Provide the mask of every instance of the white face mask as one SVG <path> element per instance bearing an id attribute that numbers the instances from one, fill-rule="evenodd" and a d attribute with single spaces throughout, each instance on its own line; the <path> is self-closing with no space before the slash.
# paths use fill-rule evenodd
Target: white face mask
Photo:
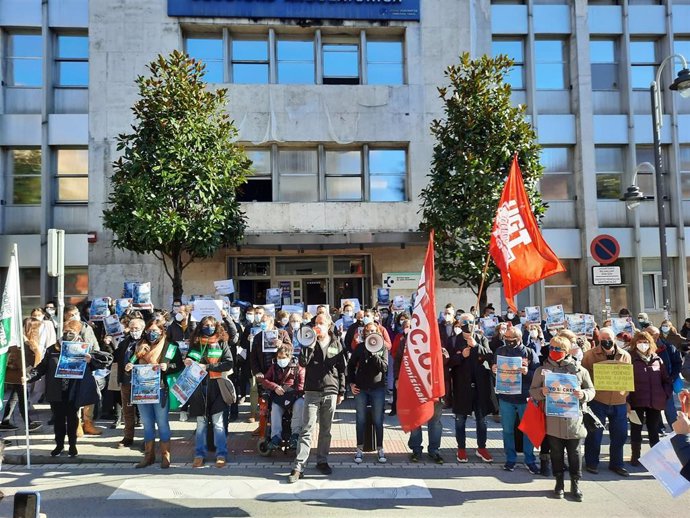
<path id="1" fill-rule="evenodd" d="M 69 319 L 72 321 L 80 321 L 80 317 L 79 314 L 75 314 Z"/>
<path id="2" fill-rule="evenodd" d="M 461 334 L 462 333 L 462 329 L 459 327 L 454 327 L 453 330 L 454 334 L 457 335 Z"/>
<path id="3" fill-rule="evenodd" d="M 647 354 L 650 348 L 650 345 L 647 343 L 638 343 L 637 346 L 637 350 L 643 354 Z"/>
<path id="4" fill-rule="evenodd" d="M 445 314 L 444 317 L 445 322 L 448 323 L 452 322 L 453 320 L 453 315 L 451 314 Z"/>
<path id="5" fill-rule="evenodd" d="M 254 321 L 254 315 L 253 313 L 251 314 L 247 314 L 246 317 L 246 321 L 249 323 L 253 323 Z"/>
<path id="6" fill-rule="evenodd" d="M 46 312 L 49 316 L 53 316 L 55 314 L 55 310 L 52 308 L 48 308 L 47 307 Z"/>
<path id="7" fill-rule="evenodd" d="M 277 359 L 276 363 L 280 368 L 284 368 L 287 367 L 290 361 L 290 359 L 288 358 L 279 358 L 281 359 Z"/>
<path id="8" fill-rule="evenodd" d="M 515 314 L 511 312 L 508 312 L 507 315 L 506 315 L 508 319 L 512 320 L 515 316 Z"/>
<path id="9" fill-rule="evenodd" d="M 183 314 L 178 312 L 178 313 L 175 314 L 175 320 L 178 322 L 182 322 L 184 318 L 184 316 Z"/>
<path id="10" fill-rule="evenodd" d="M 282 326 L 286 326 L 288 324 L 289 320 L 289 318 L 282 318 L 280 321 L 280 322 Z"/>
<path id="11" fill-rule="evenodd" d="M 617 347 L 622 349 L 625 348 L 626 344 L 625 342 L 620 340 L 616 340 L 616 342 L 615 342 Z"/>
<path id="12" fill-rule="evenodd" d="M 668 326 L 663 326 L 660 328 L 662 333 L 667 334 L 669 333 L 670 329 Z"/>
<path id="13" fill-rule="evenodd" d="M 133 339 L 138 340 L 141 338 L 142 334 L 142 330 L 130 330 L 130 335 Z"/>
<path id="14" fill-rule="evenodd" d="M 328 337 L 328 326 L 324 324 L 320 324 L 316 326 L 321 332 L 320 335 L 320 339 L 327 339 Z"/>
<path id="15" fill-rule="evenodd" d="M 262 315 L 260 314 L 255 314 L 254 317 L 254 321 L 257 323 L 261 322 L 262 318 Z"/>
<path id="16" fill-rule="evenodd" d="M 348 310 L 344 312 L 344 316 L 351 318 L 353 317 L 354 313 L 352 310 Z"/>
<path id="17" fill-rule="evenodd" d="M 300 329 L 301 325 L 301 323 L 297 322 L 293 322 L 292 321 L 291 326 L 293 330 L 297 330 Z"/>
<path id="18" fill-rule="evenodd" d="M 533 339 L 538 339 L 539 335 L 539 334 L 538 330 L 531 330 L 530 333 L 530 337 Z"/>

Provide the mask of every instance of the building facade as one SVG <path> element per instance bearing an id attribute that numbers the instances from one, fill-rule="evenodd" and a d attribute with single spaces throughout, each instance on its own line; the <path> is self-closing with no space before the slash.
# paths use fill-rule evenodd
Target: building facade
<path id="1" fill-rule="evenodd" d="M 634 179 L 646 194 L 654 195 L 654 176 L 640 164 L 653 161 L 649 85 L 662 58 L 677 52 L 690 58 L 690 0 L 555 1 L 411 0 L 328 2 L 301 0 L 251 1 L 149 0 L 0 0 L 0 52 L 3 84 L 0 105 L 0 163 L 4 202 L 0 209 L 0 267 L 6 267 L 9 245 L 19 241 L 25 297 L 36 302 L 54 294 L 53 281 L 45 276 L 45 235 L 49 227 L 66 229 L 69 296 L 119 296 L 124 280 L 152 281 L 157 305 L 168 304 L 172 287 L 158 260 L 114 249 L 101 221 L 119 133 L 128 131 L 137 94 L 134 80 L 158 54 L 180 49 L 206 62 L 209 85 L 229 88 L 229 109 L 256 170 L 241 195 L 248 222 L 246 242 L 185 270 L 185 293 L 211 293 L 214 280 L 234 278 L 238 298 L 261 302 L 268 288 L 280 288 L 290 302 L 337 304 L 350 296 L 371 304 L 377 287 L 394 279 L 392 295 L 412 292 L 402 274 L 420 271 L 427 237 L 418 231 L 420 199 L 432 158 L 431 121 L 443 114 L 436 87 L 444 84 L 444 71 L 464 50 L 476 55 L 504 52 L 517 63 L 509 76 L 515 103 L 525 103 L 542 147 L 545 172 L 540 188 L 550 207 L 543 223 L 545 238 L 569 269 L 523 292 L 519 305 L 564 303 L 567 310 L 603 314 L 604 288 L 592 286 L 589 244 L 598 234 L 610 234 L 620 241 L 623 285 L 611 288 L 611 306 L 659 315 L 662 307 L 658 228 L 655 203 L 644 203 L 630 212 L 618 198 Z M 688 250 L 685 224 L 690 218 L 690 102 L 666 90 L 675 75 L 673 65 L 663 74 L 664 122 L 662 138 L 668 197 L 667 230 L 671 272 L 671 308 L 675 319 L 685 318 L 688 299 Z M 474 302 L 471 291 L 439 282 L 437 300 L 469 309 Z M 502 303 L 500 286 L 488 291 L 497 308 Z"/>

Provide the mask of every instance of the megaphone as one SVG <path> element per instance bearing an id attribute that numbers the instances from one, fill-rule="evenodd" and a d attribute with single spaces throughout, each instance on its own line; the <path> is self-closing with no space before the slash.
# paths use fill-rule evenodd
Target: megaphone
<path id="1" fill-rule="evenodd" d="M 365 342 L 365 346 L 369 352 L 374 353 L 381 351 L 384 346 L 384 339 L 382 335 L 377 333 L 372 333 L 366 337 Z"/>
<path id="2" fill-rule="evenodd" d="M 315 331 L 311 327 L 307 326 L 303 326 L 294 333 L 298 342 L 302 347 L 312 347 L 315 343 L 317 339 Z"/>

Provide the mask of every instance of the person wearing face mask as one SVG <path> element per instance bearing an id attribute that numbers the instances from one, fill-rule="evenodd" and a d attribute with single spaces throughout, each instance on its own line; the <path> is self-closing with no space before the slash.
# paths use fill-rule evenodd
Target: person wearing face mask
<path id="1" fill-rule="evenodd" d="M 522 394 L 497 394 L 501 419 L 504 448 L 506 456 L 506 463 L 503 468 L 508 471 L 513 471 L 517 460 L 517 455 L 515 443 L 515 427 L 524 414 L 531 384 L 534 374 L 539 365 L 539 359 L 535 352 L 523 344 L 521 331 L 514 327 L 510 327 L 505 334 L 505 345 L 496 350 L 492 364 L 492 372 L 496 375 L 498 370 L 495 361 L 497 356 L 521 358 Z M 540 469 L 536 463 L 536 459 L 533 452 L 533 446 L 526 435 L 523 439 L 523 451 L 525 459 L 525 464 L 531 474 L 540 474 Z"/>
<path id="2" fill-rule="evenodd" d="M 554 491 L 554 496 L 559 499 L 565 497 L 564 486 L 565 452 L 568 456 L 568 467 L 571 481 L 570 492 L 571 498 L 579 503 L 584 499 L 579 484 L 581 477 L 581 442 L 587 435 L 583 419 L 583 407 L 595 396 L 595 390 L 588 371 L 576 362 L 570 354 L 572 343 L 564 336 L 557 336 L 551 339 L 549 356 L 544 365 L 538 368 L 533 377 L 529 395 L 536 401 L 540 402 L 545 400 L 550 389 L 545 384 L 545 374 L 549 372 L 576 375 L 579 388 L 573 391 L 573 396 L 579 401 L 579 409 L 578 416 L 573 418 L 569 417 L 546 416 L 546 436 L 549 441 L 553 473 L 556 479 L 556 485 Z"/>
<path id="3" fill-rule="evenodd" d="M 452 349 L 455 335 L 453 329 L 456 321 L 455 314 L 455 307 L 450 303 L 445 306 L 439 322 L 439 334 L 442 348 L 448 351 Z M 452 408 L 454 392 L 452 386 L 452 378 L 449 365 L 444 365 L 444 372 L 445 396 L 443 399 L 444 403 L 444 409 Z"/>
<path id="4" fill-rule="evenodd" d="M 47 302 L 44 308 L 45 320 L 51 323 L 56 330 L 58 326 L 57 317 L 57 310 L 53 302 Z"/>
<path id="5" fill-rule="evenodd" d="M 326 315 L 317 315 L 314 330 L 317 336 L 317 342 L 310 347 L 302 347 L 299 358 L 299 364 L 305 368 L 305 398 L 302 425 L 294 467 L 288 477 L 288 483 L 295 483 L 301 478 L 310 454 L 312 436 L 317 420 L 319 424 L 319 435 L 317 445 L 317 462 L 316 467 L 323 475 L 330 475 L 333 471 L 327 463 L 331 440 L 331 426 L 336 406 L 342 402 L 345 392 L 346 357 L 344 348 L 337 337 L 330 330 L 330 318 Z"/>
<path id="6" fill-rule="evenodd" d="M 451 384 L 454 392 L 452 396 L 452 407 L 455 418 L 455 432 L 457 444 L 457 461 L 463 463 L 468 461 L 466 450 L 466 418 L 474 413 L 477 427 L 477 438 L 478 448 L 475 455 L 485 462 L 492 462 L 493 458 L 486 448 L 487 432 L 486 415 L 491 414 L 495 409 L 492 397 L 492 377 L 488 366 L 493 362 L 493 354 L 489 346 L 488 340 L 474 329 L 474 317 L 466 312 L 453 324 L 453 337 L 447 342 L 449 357 L 447 365 L 450 372 Z"/>
<path id="7" fill-rule="evenodd" d="M 630 344 L 632 337 L 629 333 L 625 332 L 621 332 L 616 335 L 615 342 L 616 346 L 624 350 L 629 351 L 632 355 L 633 350 L 630 348 Z M 610 325 L 606 327 L 610 327 Z"/>
<path id="8" fill-rule="evenodd" d="M 342 311 L 341 318 L 335 322 L 335 327 L 338 329 L 341 336 L 346 334 L 352 324 L 355 323 L 355 315 L 353 303 L 347 302 L 343 306 Z"/>
<path id="9" fill-rule="evenodd" d="M 574 332 L 568 329 L 563 329 L 558 332 L 558 336 L 564 337 L 570 341 L 571 345 L 571 349 L 569 353 L 577 362 L 581 362 L 584 355 L 584 349 L 589 347 L 588 343 L 582 337 L 578 337 Z"/>
<path id="10" fill-rule="evenodd" d="M 347 377 L 351 390 L 355 397 L 356 417 L 356 440 L 357 447 L 354 462 L 360 464 L 363 459 L 364 437 L 367 418 L 368 406 L 371 405 L 371 414 L 375 432 L 375 437 L 379 463 L 387 463 L 383 446 L 383 425 L 386 390 L 386 376 L 388 369 L 388 351 L 383 347 L 377 349 L 367 343 L 367 337 L 378 334 L 376 323 L 369 323 L 364 328 L 364 345 L 360 345 L 354 352 L 347 365 Z"/>
<path id="11" fill-rule="evenodd" d="M 203 466 L 208 449 L 207 438 L 207 429 L 210 423 L 213 429 L 213 438 L 216 451 L 216 468 L 222 468 L 226 465 L 227 449 L 227 440 L 223 418 L 224 412 L 227 406 L 222 396 L 218 381 L 222 374 L 231 370 L 233 366 L 232 352 L 228 343 L 229 337 L 223 325 L 212 316 L 202 318 L 191 338 L 189 352 L 184 361 L 184 366 L 190 366 L 195 361 L 207 374 L 192 394 L 187 403 L 187 410 L 190 417 L 196 418 L 195 451 L 192 467 L 199 468 Z"/>
<path id="12" fill-rule="evenodd" d="M 250 405 L 250 415 L 247 422 L 255 423 L 258 413 L 258 394 L 256 378 L 252 375 L 251 362 L 250 358 L 252 346 L 255 337 L 262 332 L 261 323 L 264 313 L 264 308 L 260 306 L 251 306 L 246 310 L 245 317 L 246 324 L 240 342 L 237 357 L 240 370 L 241 388 L 237 395 L 243 400 L 246 396 L 247 387 L 249 387 Z"/>
<path id="13" fill-rule="evenodd" d="M 124 431 L 123 439 L 118 443 L 117 448 L 123 448 L 133 446 L 135 430 L 136 408 L 131 402 L 131 371 L 125 371 L 125 364 L 130 363 L 130 359 L 135 358 L 135 349 L 142 339 L 145 322 L 139 318 L 131 318 L 128 324 L 128 331 L 118 345 L 115 351 L 114 361 L 117 365 L 117 380 L 120 386 L 120 396 L 122 403 L 122 416 L 124 423 Z"/>
<path id="14" fill-rule="evenodd" d="M 351 354 L 361 340 L 361 336 L 363 331 L 365 312 L 361 310 L 354 313 L 354 320 L 345 333 L 343 341 L 343 344 L 348 353 Z"/>
<path id="15" fill-rule="evenodd" d="M 681 354 L 675 345 L 671 329 L 671 322 L 665 319 L 662 323 L 661 329 L 654 326 L 649 326 L 645 329 L 652 337 L 655 342 L 657 348 L 656 353 L 661 359 L 668 372 L 672 386 L 677 387 L 678 393 L 682 387 L 683 380 L 679 379 L 682 368 L 683 359 Z M 666 430 L 663 421 L 664 415 L 671 429 L 677 417 L 673 392 L 668 399 L 662 416 L 659 423 L 659 432 L 661 436 L 666 436 Z"/>
<path id="16" fill-rule="evenodd" d="M 391 416 L 395 416 L 397 413 L 397 385 L 396 381 L 397 377 L 394 373 L 399 372 L 398 359 L 398 353 L 401 344 L 406 334 L 406 329 L 409 329 L 410 314 L 403 312 L 396 315 L 396 319 L 395 329 L 396 333 L 393 339 L 389 359 L 389 370 L 393 370 L 393 397 L 389 414 Z"/>
<path id="17" fill-rule="evenodd" d="M 630 410 L 636 412 L 640 422 L 646 424 L 649 441 L 651 448 L 659 442 L 659 425 L 661 418 L 661 413 L 665 408 L 667 399 L 672 395 L 672 385 L 668 371 L 662 360 L 656 353 L 657 348 L 652 336 L 646 332 L 637 332 L 630 343 L 630 351 L 632 359 L 635 391 L 629 393 L 627 400 Z M 639 466 L 639 459 L 641 454 L 642 434 L 642 424 L 636 424 L 631 421 L 631 443 L 632 455 L 630 465 Z"/>
<path id="18" fill-rule="evenodd" d="M 376 324 L 378 334 L 381 334 L 384 340 L 384 345 L 389 352 L 392 346 L 389 334 L 385 327 L 375 320 L 375 311 L 372 309 L 366 309 L 363 313 L 361 324 L 351 326 L 346 335 L 346 342 L 349 336 L 351 340 L 349 350 L 353 353 L 363 341 L 363 333 L 364 327 L 370 323 Z M 350 330 L 354 331 L 350 334 Z"/>
<path id="19" fill-rule="evenodd" d="M 169 406 L 168 393 L 169 389 L 167 375 L 179 372 L 184 368 L 179 346 L 168 341 L 161 324 L 151 319 L 144 329 L 142 338 L 134 349 L 134 353 L 127 361 L 124 367 L 125 372 L 131 373 L 135 364 L 140 365 L 152 365 L 161 371 L 161 382 L 159 403 L 153 404 L 137 404 L 144 426 L 144 457 L 135 467 L 143 468 L 155 463 L 155 451 L 154 446 L 157 427 L 160 441 L 161 459 L 161 468 L 165 469 L 169 468 L 171 460 L 170 453 L 170 441 L 171 435 L 168 417 L 168 410 Z"/>
<path id="20" fill-rule="evenodd" d="M 240 383 L 239 368 L 236 368 L 235 362 L 238 355 L 239 345 L 242 329 L 238 323 L 240 311 L 238 307 L 231 307 L 227 310 L 221 310 L 222 321 L 222 325 L 228 337 L 228 343 L 233 361 L 233 370 L 229 377 L 236 388 Z M 229 422 L 238 420 L 239 414 L 239 404 L 237 398 L 224 413 L 223 420 L 227 435 Z"/>
<path id="21" fill-rule="evenodd" d="M 638 325 L 637 327 L 642 330 L 646 330 L 651 324 L 648 314 L 644 312 L 640 312 L 637 317 Z"/>
<path id="22" fill-rule="evenodd" d="M 289 327 L 289 314 L 285 311 L 281 310 L 276 313 L 275 320 L 275 324 L 277 329 L 288 331 Z"/>
<path id="23" fill-rule="evenodd" d="M 509 308 L 503 316 L 502 318 L 504 322 L 509 323 L 510 323 L 515 326 L 520 325 L 520 317 L 513 310 Z"/>
<path id="24" fill-rule="evenodd" d="M 608 418 L 608 426 L 610 443 L 609 452 L 609 470 L 623 477 L 629 476 L 628 472 L 624 467 L 623 450 L 627 439 L 628 431 L 627 408 L 626 401 L 629 394 L 625 391 L 605 391 L 597 390 L 594 399 L 589 403 L 589 407 L 604 425 Z M 582 365 L 589 373 L 591 378 L 595 382 L 594 365 L 598 363 L 628 364 L 632 362 L 630 354 L 616 345 L 614 331 L 610 328 L 599 329 L 599 345 L 591 349 L 584 354 Z M 585 442 L 585 468 L 589 473 L 597 474 L 604 429 L 597 429 L 588 432 Z"/>
<path id="25" fill-rule="evenodd" d="M 112 363 L 112 356 L 98 351 L 90 351 L 86 356 L 86 371 L 82 380 L 72 379 L 56 378 L 55 374 L 58 366 L 62 341 L 83 341 L 80 336 L 81 322 L 77 321 L 68 321 L 63 327 L 63 336 L 55 344 L 48 348 L 45 355 L 35 369 L 27 383 L 32 383 L 46 376 L 46 401 L 50 403 L 54 426 L 54 438 L 56 446 L 50 455 L 55 457 L 61 454 L 64 449 L 65 435 L 67 435 L 69 448 L 68 452 L 70 457 L 78 456 L 77 445 L 78 409 L 83 406 L 95 403 L 99 399 L 95 380 L 92 374 L 94 370 L 106 368 Z"/>

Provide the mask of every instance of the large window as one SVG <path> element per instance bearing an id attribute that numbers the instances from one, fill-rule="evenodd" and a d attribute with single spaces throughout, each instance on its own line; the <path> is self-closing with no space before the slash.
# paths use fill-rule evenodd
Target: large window
<path id="1" fill-rule="evenodd" d="M 492 53 L 494 57 L 501 55 L 506 55 L 514 61 L 514 65 L 505 77 L 505 82 L 509 83 L 514 90 L 523 90 L 525 87 L 525 77 L 524 70 L 525 66 L 524 51 L 524 41 L 521 37 L 516 39 L 495 39 L 492 43 Z"/>
<path id="2" fill-rule="evenodd" d="M 680 176 L 682 196 L 682 200 L 690 200 L 690 145 L 680 146 Z"/>
<path id="3" fill-rule="evenodd" d="M 567 60 L 566 43 L 562 40 L 535 40 L 535 56 L 536 62 L 535 66 L 536 86 L 537 90 L 564 90 L 570 83 L 567 76 Z"/>
<path id="4" fill-rule="evenodd" d="M 542 149 L 541 158 L 541 163 L 544 168 L 543 175 L 540 181 L 540 186 L 542 197 L 545 201 L 569 200 L 574 199 L 572 153 L 572 149 L 568 147 L 546 147 Z"/>
<path id="5" fill-rule="evenodd" d="M 326 150 L 325 154 L 326 158 L 326 199 L 329 201 L 361 201 L 363 198 L 362 185 L 362 155 L 360 150 L 335 151 Z"/>
<path id="6" fill-rule="evenodd" d="M 369 40 L 367 43 L 367 83 L 372 84 L 395 85 L 403 84 L 404 79 L 403 74 L 403 45 L 401 41 L 375 41 Z"/>
<path id="7" fill-rule="evenodd" d="M 269 82 L 269 61 L 268 40 L 265 37 L 256 39 L 232 39 L 232 79 L 234 83 L 243 84 L 261 84 Z"/>
<path id="8" fill-rule="evenodd" d="M 353 85 L 360 84 L 359 59 L 359 44 L 355 41 L 347 43 L 345 42 L 324 42 L 322 47 L 323 63 L 323 84 L 348 84 Z"/>
<path id="9" fill-rule="evenodd" d="M 76 203 L 84 203 L 88 201 L 88 149 L 58 149 L 56 153 L 57 159 L 57 202 L 67 203 L 71 202 Z"/>
<path id="10" fill-rule="evenodd" d="M 657 310 L 663 308 L 662 282 L 661 267 L 661 263 L 659 259 L 644 258 L 642 261 L 642 276 L 644 307 L 647 310 Z"/>
<path id="11" fill-rule="evenodd" d="M 617 41 L 613 39 L 591 39 L 590 44 L 591 78 L 593 90 L 619 90 L 619 55 Z"/>
<path id="12" fill-rule="evenodd" d="M 304 202 L 318 201 L 319 197 L 318 186 L 318 154 L 316 149 L 287 149 L 279 150 L 278 157 L 278 171 L 280 176 L 279 185 L 279 201 Z"/>
<path id="13" fill-rule="evenodd" d="M 223 40 L 220 35 L 197 35 L 186 37 L 186 51 L 189 56 L 204 63 L 206 68 L 204 78 L 208 83 L 222 83 L 224 80 L 224 63 Z"/>
<path id="14" fill-rule="evenodd" d="M 406 153 L 404 150 L 396 149 L 371 149 L 369 152 L 370 201 L 377 201 L 394 202 L 405 201 L 406 197 L 405 189 L 407 172 Z"/>
<path id="15" fill-rule="evenodd" d="M 88 295 L 88 267 L 65 267 L 65 279 L 64 286 L 65 300 L 66 304 L 78 304 L 84 301 Z"/>
<path id="16" fill-rule="evenodd" d="M 70 87 L 87 87 L 89 83 L 89 61 L 88 63 L 89 49 L 88 36 L 84 35 L 58 35 L 57 40 L 57 50 L 55 59 L 57 68 L 56 73 L 56 83 L 59 86 Z"/>
<path id="17" fill-rule="evenodd" d="M 655 79 L 657 62 L 656 51 L 656 42 L 648 40 L 634 40 L 630 42 L 630 58 L 632 69 L 632 85 L 633 89 L 648 90 L 651 84 Z"/>
<path id="18" fill-rule="evenodd" d="M 278 39 L 276 47 L 278 78 L 278 83 L 287 84 L 315 84 L 315 69 L 314 42 L 311 40 Z"/>
<path id="19" fill-rule="evenodd" d="M 271 149 L 254 149 L 245 151 L 252 162 L 252 176 L 249 177 L 247 183 L 239 188 L 237 199 L 244 202 L 259 201 L 261 202 L 272 201 L 273 197 L 272 192 L 271 159 Z"/>
<path id="20" fill-rule="evenodd" d="M 624 157 L 623 148 L 619 147 L 609 147 L 597 146 L 595 150 L 596 183 L 598 199 L 613 199 L 618 200 L 621 195 L 621 188 L 624 169 Z"/>
<path id="21" fill-rule="evenodd" d="M 10 86 L 33 87 L 42 87 L 42 58 L 43 54 L 42 47 L 42 38 L 40 34 L 22 33 L 14 33 L 7 36 L 6 63 L 6 74 L 5 81 Z"/>
<path id="22" fill-rule="evenodd" d="M 578 289 L 578 273 L 576 260 L 561 260 L 567 271 L 547 277 L 544 284 L 545 290 L 545 306 L 562 304 L 566 313 L 571 313 L 579 310 Z"/>
<path id="23" fill-rule="evenodd" d="M 40 149 L 10 149 L 7 154 L 8 188 L 7 198 L 13 205 L 40 205 L 41 201 L 41 154 Z"/>

